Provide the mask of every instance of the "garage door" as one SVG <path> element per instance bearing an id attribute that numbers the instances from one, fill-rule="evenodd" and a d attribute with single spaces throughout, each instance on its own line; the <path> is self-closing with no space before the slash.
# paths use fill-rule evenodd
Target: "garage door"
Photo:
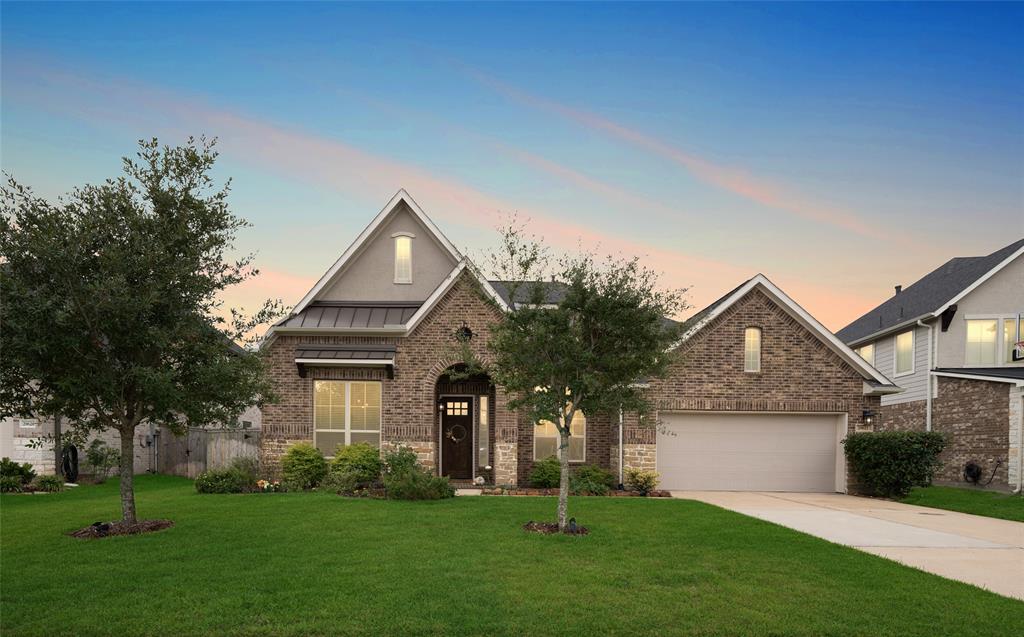
<path id="1" fill-rule="evenodd" d="M 837 479 L 838 420 L 836 415 L 723 414 L 662 414 L 657 439 L 657 469 L 661 478 L 661 488 L 672 490 L 705 490 L 835 492 Z"/>

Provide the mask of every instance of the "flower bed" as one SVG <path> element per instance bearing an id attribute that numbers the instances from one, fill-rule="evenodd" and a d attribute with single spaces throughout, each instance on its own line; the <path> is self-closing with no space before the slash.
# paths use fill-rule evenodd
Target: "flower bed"
<path id="1" fill-rule="evenodd" d="M 481 491 L 481 495 L 504 496 L 557 496 L 560 490 L 556 488 L 509 487 L 496 486 L 498 487 L 484 487 Z M 644 497 L 638 492 L 626 490 L 613 490 L 608 492 L 607 497 Z M 671 497 L 670 492 L 661 490 L 655 490 L 648 493 L 647 497 Z"/>

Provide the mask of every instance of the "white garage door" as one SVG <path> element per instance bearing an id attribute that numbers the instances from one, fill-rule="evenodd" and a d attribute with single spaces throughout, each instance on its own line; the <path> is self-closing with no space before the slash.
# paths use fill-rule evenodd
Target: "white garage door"
<path id="1" fill-rule="evenodd" d="M 657 469 L 661 478 L 661 488 L 671 490 L 791 491 L 809 492 L 835 492 L 837 483 L 838 418 L 834 415 L 730 414 L 662 414 L 657 439 Z"/>

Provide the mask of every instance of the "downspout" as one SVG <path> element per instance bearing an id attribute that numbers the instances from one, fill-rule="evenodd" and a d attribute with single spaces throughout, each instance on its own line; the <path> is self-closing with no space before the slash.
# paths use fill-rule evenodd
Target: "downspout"
<path id="1" fill-rule="evenodd" d="M 620 406 L 618 424 L 618 452 L 619 456 L 618 463 L 618 484 L 620 485 L 624 484 L 624 471 L 623 466 L 624 462 L 623 431 L 623 411 Z"/>
<path id="2" fill-rule="evenodd" d="M 1021 402 L 1020 421 L 1018 424 L 1018 483 L 1012 493 L 1016 495 L 1021 494 L 1024 489 L 1024 395 L 1021 395 Z"/>
<path id="3" fill-rule="evenodd" d="M 927 383 L 926 400 L 926 431 L 932 431 L 932 406 L 933 384 L 932 367 L 933 369 L 933 345 L 932 338 L 933 330 L 931 325 L 925 323 L 919 319 L 916 325 L 927 328 L 928 332 L 927 345 L 927 375 L 926 379 Z"/>

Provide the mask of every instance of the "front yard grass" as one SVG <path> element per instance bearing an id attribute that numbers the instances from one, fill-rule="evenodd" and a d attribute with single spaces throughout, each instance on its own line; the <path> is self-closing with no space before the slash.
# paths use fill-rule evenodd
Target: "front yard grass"
<path id="1" fill-rule="evenodd" d="M 966 488 L 934 486 L 916 488 L 905 498 L 900 501 L 907 504 L 930 507 L 989 517 L 1024 522 L 1024 496 Z"/>
<path id="2" fill-rule="evenodd" d="M 1024 634 L 1024 604 L 774 525 L 694 501 L 611 498 L 572 498 L 572 513 L 592 531 L 587 537 L 543 536 L 522 531 L 525 521 L 553 519 L 554 498 L 465 497 L 429 503 L 345 499 L 327 494 L 198 495 L 186 479 L 144 475 L 137 480 L 140 517 L 174 519 L 174 528 L 141 536 L 78 541 L 63 534 L 97 520 L 112 520 L 118 515 L 117 481 L 52 495 L 0 497 L 0 632 L 4 635 L 324 635 L 328 634 L 495 635 L 1001 635 Z"/>

